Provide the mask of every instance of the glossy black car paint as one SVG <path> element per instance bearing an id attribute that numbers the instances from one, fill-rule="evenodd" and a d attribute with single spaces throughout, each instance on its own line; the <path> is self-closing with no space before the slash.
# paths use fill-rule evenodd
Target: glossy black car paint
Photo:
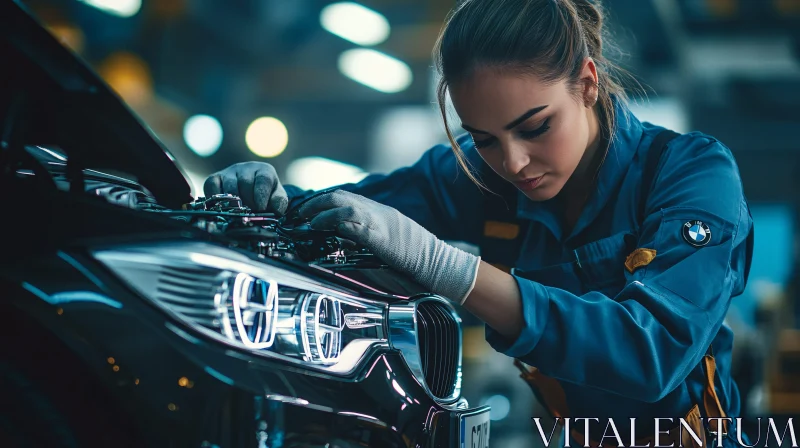
<path id="1" fill-rule="evenodd" d="M 88 249 L 154 241 L 202 240 L 225 245 L 227 241 L 167 218 L 117 206 L 85 193 L 86 167 L 131 172 L 154 194 L 160 204 L 175 208 L 190 200 L 188 185 L 166 151 L 94 74 L 54 40 L 17 2 L 0 1 L 0 58 L 7 67 L 0 71 L 0 144 L 0 186 L 10 200 L 3 212 L 3 239 L 0 259 L 0 395 L 0 446 L 70 447 L 74 446 L 309 447 L 451 447 L 457 439 L 459 405 L 436 403 L 410 372 L 400 353 L 387 347 L 374 350 L 349 377 L 335 378 L 222 344 L 185 325 L 135 293 L 89 255 Z M 70 191 L 59 191 L 34 162 L 32 176 L 15 176 L 8 171 L 31 162 L 23 149 L 25 145 L 57 145 L 70 155 L 65 169 L 71 181 Z M 343 283 L 317 274 L 316 280 Z M 266 434 L 266 446 L 258 441 Z"/>

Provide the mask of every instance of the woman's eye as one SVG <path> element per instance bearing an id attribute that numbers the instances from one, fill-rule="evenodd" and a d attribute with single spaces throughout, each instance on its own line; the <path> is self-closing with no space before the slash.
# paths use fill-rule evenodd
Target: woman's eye
<path id="1" fill-rule="evenodd" d="M 493 143 L 495 139 L 493 137 L 491 138 L 480 139 L 480 140 L 473 137 L 473 141 L 476 148 L 477 149 L 485 148 L 489 146 Z"/>
<path id="2" fill-rule="evenodd" d="M 520 134 L 523 138 L 528 139 L 533 139 L 539 137 L 550 129 L 549 124 L 549 117 L 542 125 L 535 129 L 530 131 L 521 131 Z"/>

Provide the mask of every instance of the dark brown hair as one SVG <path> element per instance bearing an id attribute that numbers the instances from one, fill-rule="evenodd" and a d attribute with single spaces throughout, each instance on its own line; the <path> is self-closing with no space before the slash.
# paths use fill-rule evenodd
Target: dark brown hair
<path id="1" fill-rule="evenodd" d="M 459 164 L 477 185 L 484 187 L 471 171 L 469 164 L 448 125 L 446 101 L 449 85 L 468 77 L 476 68 L 485 67 L 535 75 L 545 83 L 553 83 L 566 80 L 572 92 L 580 96 L 585 86 L 581 83 L 580 75 L 584 60 L 590 56 L 595 62 L 598 78 L 598 102 L 601 132 L 608 141 L 612 140 L 616 119 L 615 108 L 612 100 L 626 102 L 627 96 L 620 80 L 623 76 L 630 76 L 604 57 L 604 15 L 599 0 L 463 0 L 448 16 L 434 48 L 434 62 L 441 77 L 437 89 L 438 102 L 446 131 Z M 609 46 L 606 38 L 606 51 Z"/>

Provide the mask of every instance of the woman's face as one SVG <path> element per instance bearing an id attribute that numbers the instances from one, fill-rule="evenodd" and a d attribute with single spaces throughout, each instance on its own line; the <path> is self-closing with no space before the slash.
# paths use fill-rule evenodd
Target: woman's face
<path id="1" fill-rule="evenodd" d="M 599 133 L 596 115 L 593 110 L 568 89 L 567 82 L 546 85 L 531 75 L 522 75 L 487 69 L 478 69 L 467 78 L 450 86 L 450 94 L 463 128 L 471 134 L 479 153 L 495 172 L 513 184 L 533 201 L 543 201 L 555 197 L 578 170 L 578 175 L 591 157 L 583 157 L 589 147 L 596 147 Z M 592 63 L 590 71 L 595 71 Z"/>

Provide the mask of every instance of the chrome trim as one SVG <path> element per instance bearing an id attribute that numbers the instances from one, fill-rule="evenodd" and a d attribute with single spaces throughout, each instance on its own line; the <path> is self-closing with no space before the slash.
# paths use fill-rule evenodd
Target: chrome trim
<path id="1" fill-rule="evenodd" d="M 388 317 L 389 343 L 392 348 L 399 350 L 412 373 L 422 386 L 428 395 L 442 403 L 452 403 L 459 399 L 461 391 L 463 345 L 461 320 L 457 312 L 449 301 L 439 296 L 426 296 L 419 299 L 389 305 Z M 417 309 L 420 303 L 434 301 L 443 305 L 449 312 L 457 326 L 458 342 L 458 354 L 453 393 L 446 397 L 439 397 L 434 394 L 427 383 L 422 361 L 418 335 Z"/>
<path id="2" fill-rule="evenodd" d="M 381 327 L 384 315 L 372 313 L 349 313 L 344 316 L 346 326 L 351 329 L 357 329 L 375 327 Z"/>

